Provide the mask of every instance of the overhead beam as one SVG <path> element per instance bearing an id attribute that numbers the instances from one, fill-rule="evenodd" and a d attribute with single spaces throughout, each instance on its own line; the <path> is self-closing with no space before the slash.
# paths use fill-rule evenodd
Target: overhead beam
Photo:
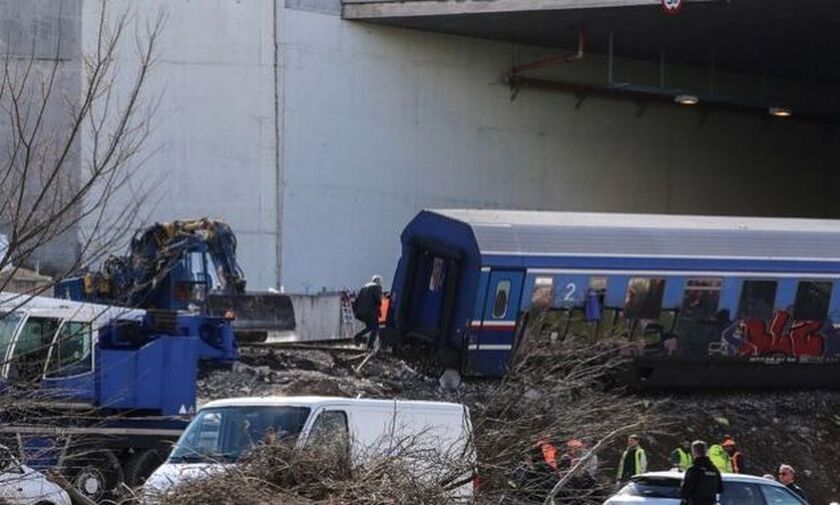
<path id="1" fill-rule="evenodd" d="M 347 19 L 371 19 L 401 17 L 458 15 L 535 11 L 630 7 L 659 5 L 662 0 L 343 0 L 343 17 Z M 721 0 L 684 0 L 688 3 L 707 3 Z"/>

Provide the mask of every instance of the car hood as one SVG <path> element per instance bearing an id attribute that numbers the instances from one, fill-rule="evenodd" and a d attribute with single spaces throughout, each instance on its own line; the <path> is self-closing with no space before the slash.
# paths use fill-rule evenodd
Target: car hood
<path id="1" fill-rule="evenodd" d="M 671 498 L 657 498 L 638 496 L 616 496 L 612 497 L 603 504 L 606 505 L 638 505 L 642 504 L 647 505 L 680 505 L 680 500 Z"/>
<path id="2" fill-rule="evenodd" d="M 221 471 L 228 465 L 217 463 L 181 463 L 177 464 L 167 462 L 154 471 L 144 484 L 143 489 L 144 502 L 155 503 L 155 498 L 167 493 L 173 487 L 185 481 L 205 478 Z"/>
<path id="3" fill-rule="evenodd" d="M 69 496 L 60 486 L 47 480 L 45 475 L 25 465 L 21 465 L 22 473 L 12 477 L 11 484 L 19 493 L 23 495 L 23 498 L 18 498 L 13 495 L 6 496 L 5 490 L 3 489 L 4 483 L 0 483 L 0 499 L 4 499 L 12 504 L 19 503 L 28 503 L 35 500 L 43 499 L 59 505 L 70 505 L 71 501 Z M 10 484 L 6 481 L 5 485 Z"/>

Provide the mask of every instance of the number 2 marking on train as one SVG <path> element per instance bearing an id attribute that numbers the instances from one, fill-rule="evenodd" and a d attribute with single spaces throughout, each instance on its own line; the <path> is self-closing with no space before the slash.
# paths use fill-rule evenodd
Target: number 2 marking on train
<path id="1" fill-rule="evenodd" d="M 563 299 L 565 301 L 572 301 L 572 297 L 576 290 L 576 286 L 574 283 L 570 282 L 565 287 L 567 291 L 566 292 Z"/>

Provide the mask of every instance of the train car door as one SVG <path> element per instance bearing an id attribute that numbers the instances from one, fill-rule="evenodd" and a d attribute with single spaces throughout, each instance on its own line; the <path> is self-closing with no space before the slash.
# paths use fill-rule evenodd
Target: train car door
<path id="1" fill-rule="evenodd" d="M 504 374 L 508 365 L 511 351 L 513 347 L 525 273 L 517 270 L 492 270 L 490 274 L 481 323 L 475 348 L 477 355 L 473 362 L 475 371 L 482 375 L 500 375 Z"/>
<path id="2" fill-rule="evenodd" d="M 410 335 L 424 340 L 436 342 L 447 333 L 449 326 L 459 274 L 459 263 L 457 259 L 445 253 L 425 249 L 417 252 L 411 265 L 412 271 L 411 289 L 407 296 L 408 306 L 407 330 Z"/>

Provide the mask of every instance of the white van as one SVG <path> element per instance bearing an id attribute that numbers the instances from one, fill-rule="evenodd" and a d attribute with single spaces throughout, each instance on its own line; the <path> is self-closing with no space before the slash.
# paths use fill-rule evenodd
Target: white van
<path id="1" fill-rule="evenodd" d="M 476 459 L 471 439 L 472 433 L 468 409 L 460 404 L 439 402 L 355 399 L 324 397 L 266 397 L 227 399 L 210 402 L 202 407 L 182 435 L 166 462 L 151 475 L 144 485 L 143 496 L 157 496 L 185 479 L 199 478 L 237 461 L 244 451 L 262 441 L 269 431 L 280 437 L 297 437 L 297 446 L 303 446 L 309 439 L 329 433 L 331 439 L 348 440 L 352 466 L 361 465 L 368 456 L 394 453 L 396 446 L 411 440 L 413 454 L 419 454 L 414 449 L 430 450 L 452 461 L 458 457 L 464 468 L 474 468 Z M 460 484 L 451 492 L 455 498 L 468 499 L 473 495 L 473 474 L 471 470 L 455 480 Z M 424 475 L 434 474 L 430 461 L 417 461 L 415 467 Z"/>

